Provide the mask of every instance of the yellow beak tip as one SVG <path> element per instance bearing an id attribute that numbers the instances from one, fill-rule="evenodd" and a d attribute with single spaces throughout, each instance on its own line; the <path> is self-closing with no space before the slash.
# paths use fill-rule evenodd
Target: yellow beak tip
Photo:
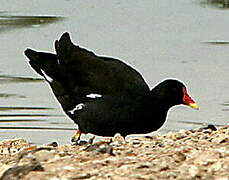
<path id="1" fill-rule="evenodd" d="M 195 103 L 190 103 L 189 106 L 194 109 L 199 110 L 199 106 Z"/>

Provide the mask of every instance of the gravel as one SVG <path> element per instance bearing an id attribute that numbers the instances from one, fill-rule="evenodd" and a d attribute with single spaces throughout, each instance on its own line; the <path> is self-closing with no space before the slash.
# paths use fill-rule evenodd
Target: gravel
<path id="1" fill-rule="evenodd" d="M 0 180 L 14 180 L 18 179 L 33 180 L 69 180 L 88 179 L 92 180 L 107 179 L 115 180 L 120 179 L 127 180 L 134 179 L 138 180 L 177 179 L 181 180 L 185 179 L 190 180 L 202 179 L 213 180 L 229 180 L 229 126 L 225 126 L 217 129 L 210 126 L 210 127 L 193 130 L 181 130 L 178 132 L 173 132 L 160 136 L 149 136 L 129 139 L 126 141 L 122 136 L 118 134 L 108 141 L 101 141 L 77 145 L 58 145 L 58 143 L 52 143 L 48 145 L 36 146 L 31 145 L 23 139 L 13 139 L 5 140 L 0 142 Z"/>

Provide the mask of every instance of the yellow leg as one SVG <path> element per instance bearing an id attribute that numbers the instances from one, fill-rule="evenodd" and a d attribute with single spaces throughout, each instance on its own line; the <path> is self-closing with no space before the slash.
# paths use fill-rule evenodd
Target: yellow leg
<path id="1" fill-rule="evenodd" d="M 80 139 L 81 134 L 82 134 L 80 130 L 77 130 L 73 137 L 72 136 L 71 142 L 73 143 L 77 143 Z"/>

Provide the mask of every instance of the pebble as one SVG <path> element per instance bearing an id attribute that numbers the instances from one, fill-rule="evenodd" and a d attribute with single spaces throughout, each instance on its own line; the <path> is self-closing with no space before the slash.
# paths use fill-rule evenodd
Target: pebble
<path id="1" fill-rule="evenodd" d="M 192 165 L 189 167 L 189 171 L 188 169 L 190 177 L 195 177 L 199 175 L 200 173 L 200 171 L 198 167 L 194 165 Z"/>
<path id="2" fill-rule="evenodd" d="M 35 153 L 34 152 L 34 157 L 39 161 L 43 162 L 54 159 L 56 155 L 56 152 L 46 151 L 48 150 L 41 150 L 43 151 L 39 151 Z"/>

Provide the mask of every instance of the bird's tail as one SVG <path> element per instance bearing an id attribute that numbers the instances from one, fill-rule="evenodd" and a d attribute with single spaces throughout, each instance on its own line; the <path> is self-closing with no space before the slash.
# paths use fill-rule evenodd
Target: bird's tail
<path id="1" fill-rule="evenodd" d="M 94 53 L 83 48 L 78 46 L 79 45 L 74 45 L 72 41 L 71 40 L 70 36 L 68 32 L 65 32 L 60 38 L 60 39 L 55 41 L 55 48 L 57 56 L 57 57 L 60 61 L 60 63 L 67 64 L 73 62 L 71 61 L 76 61 L 84 56 L 88 56 L 90 55 L 94 56 Z"/>
<path id="2" fill-rule="evenodd" d="M 40 52 L 35 51 L 31 49 L 26 49 L 24 53 L 25 53 L 25 56 L 29 59 L 29 63 L 34 70 L 39 74 L 42 76 L 49 82 L 54 78 L 57 78 L 58 76 L 59 71 L 58 60 L 55 54 Z"/>

